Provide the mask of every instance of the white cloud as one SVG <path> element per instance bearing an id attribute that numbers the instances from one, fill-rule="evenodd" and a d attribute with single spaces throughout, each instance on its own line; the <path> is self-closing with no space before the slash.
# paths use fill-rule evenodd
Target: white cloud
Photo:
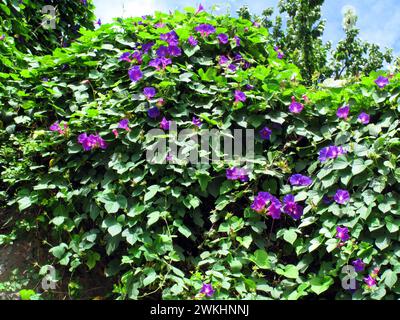
<path id="1" fill-rule="evenodd" d="M 95 12 L 96 16 L 104 22 L 111 22 L 113 18 L 120 17 L 124 18 L 128 17 L 143 16 L 141 15 L 152 14 L 156 11 L 160 11 L 167 12 L 169 8 L 166 6 L 164 1 L 150 0 L 94 0 L 96 8 Z"/>

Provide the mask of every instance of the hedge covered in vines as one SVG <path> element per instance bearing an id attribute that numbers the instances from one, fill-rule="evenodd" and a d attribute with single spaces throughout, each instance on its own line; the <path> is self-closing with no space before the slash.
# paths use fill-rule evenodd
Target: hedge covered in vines
<path id="1" fill-rule="evenodd" d="M 55 49 L 51 56 L 24 56 L 25 69 L 9 74 L 0 91 L 2 110 L 0 135 L 9 149 L 1 164 L 2 203 L 18 211 L 19 229 L 38 233 L 54 258 L 48 263 L 71 272 L 94 272 L 99 265 L 105 266 L 104 273 L 114 281 L 113 297 L 133 299 L 150 298 L 178 299 L 287 299 L 331 298 L 342 299 L 398 299 L 400 200 L 399 75 L 373 71 L 370 76 L 337 81 L 327 81 L 315 87 L 304 86 L 298 67 L 285 61 L 286 53 L 270 42 L 268 30 L 248 20 L 211 15 L 202 10 L 188 9 L 183 12 L 117 20 L 94 30 L 81 30 L 82 36 L 67 47 Z M 146 134 L 157 127 L 170 139 L 187 152 L 196 147 L 189 138 L 178 140 L 171 128 L 172 120 L 179 129 L 190 129 L 199 134 L 206 129 L 255 129 L 255 156 L 251 168 L 244 166 L 240 159 L 212 161 L 195 165 L 183 162 L 170 150 L 161 155 L 161 163 L 150 163 L 145 155 L 157 140 Z M 343 266 L 354 266 L 357 287 L 349 290 L 342 287 Z M 10 233 L 1 237 L 3 243 L 14 240 Z"/>

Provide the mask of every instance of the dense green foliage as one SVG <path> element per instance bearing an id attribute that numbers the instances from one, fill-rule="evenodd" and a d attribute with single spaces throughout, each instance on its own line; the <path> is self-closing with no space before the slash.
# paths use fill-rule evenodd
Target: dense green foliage
<path id="1" fill-rule="evenodd" d="M 400 76 L 396 73 L 385 88 L 379 89 L 374 82 L 379 73 L 357 79 L 326 82 L 317 87 L 308 88 L 302 82 L 301 72 L 296 66 L 278 58 L 266 28 L 257 28 L 248 20 L 225 16 L 215 17 L 190 10 L 171 14 L 156 13 L 154 17 L 120 20 L 93 31 L 88 30 L 68 48 L 56 49 L 52 55 L 40 57 L 23 56 L 28 68 L 10 75 L 0 91 L 3 124 L 0 134 L 8 148 L 1 147 L 1 166 L 2 200 L 19 212 L 19 229 L 38 233 L 55 259 L 52 265 L 72 271 L 94 272 L 97 265 L 106 265 L 105 273 L 115 280 L 115 297 L 136 299 L 146 297 L 189 299 L 196 298 L 203 283 L 212 283 L 218 299 L 297 299 L 311 297 L 369 299 L 398 298 L 400 286 L 398 281 L 400 249 L 398 232 L 400 224 L 399 111 Z M 147 114 L 150 104 L 142 94 L 143 88 L 151 86 L 157 89 L 157 98 L 163 98 L 162 115 L 177 122 L 179 129 L 192 128 L 192 116 L 202 118 L 204 128 L 247 128 L 256 130 L 256 161 L 248 182 L 228 181 L 224 172 L 234 164 L 222 160 L 209 165 L 151 164 L 146 159 L 146 151 L 155 141 L 145 138 L 148 130 L 159 127 L 159 120 L 149 119 Z M 298 222 L 285 214 L 280 221 L 251 210 L 250 205 L 259 191 L 267 191 L 280 198 L 292 192 L 305 208 L 303 217 Z M 165 44 L 159 36 L 173 30 L 178 34 L 183 53 L 162 72 L 148 66 L 158 47 Z M 151 41 L 155 42 L 153 49 L 143 56 L 143 78 L 133 83 L 128 76 L 129 62 L 119 60 L 121 54 Z M 359 286 L 353 295 L 341 287 L 341 268 L 359 257 L 366 263 L 366 270 L 358 275 Z M 82 132 L 99 134 L 109 144 L 105 150 L 84 151 L 76 139 Z M 232 56 L 238 52 L 251 66 L 244 69 L 242 62 L 234 73 L 218 63 L 220 54 Z M 323 163 L 318 160 L 318 151 L 332 144 L 344 146 L 349 153 Z M 337 189 L 348 189 L 352 200 L 345 205 L 323 202 L 324 196 L 333 196 Z M 310 187 L 291 187 L 287 181 L 292 173 L 308 174 L 314 181 Z M 367 288 L 361 281 L 374 267 L 380 267 L 378 286 Z M 294 95 L 299 102 L 305 94 L 309 100 L 300 114 L 289 113 L 288 107 Z M 341 246 L 335 236 L 337 226 L 348 226 L 351 239 Z M 193 29 L 203 23 L 209 23 L 218 30 L 204 39 Z M 52 133 L 48 128 L 56 121 L 68 123 L 67 134 Z M 131 131 L 120 130 L 117 139 L 112 132 L 123 118 L 129 118 Z M 337 119 L 336 109 L 349 103 L 351 112 L 348 120 Z M 260 140 L 258 132 L 264 125 L 273 129 L 270 141 Z M 356 120 L 362 110 L 371 114 L 371 123 L 365 126 Z M 234 90 L 244 90 L 248 100 L 234 104 Z M 231 41 L 226 45 L 218 44 L 218 33 L 227 33 Z M 199 45 L 192 47 L 187 42 L 190 35 L 196 36 Z M 11 241 L 13 237 L 4 235 L 0 241 Z M 241 40 L 240 46 L 232 39 L 236 34 Z M 179 145 L 188 145 L 186 141 L 179 141 Z M 246 85 L 255 86 L 246 92 Z M 160 21 L 166 26 L 155 27 Z"/>

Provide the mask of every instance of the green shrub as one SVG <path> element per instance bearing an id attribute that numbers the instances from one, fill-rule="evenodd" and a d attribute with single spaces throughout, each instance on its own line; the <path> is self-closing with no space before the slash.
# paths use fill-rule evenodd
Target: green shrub
<path id="1" fill-rule="evenodd" d="M 185 299 L 202 298 L 199 291 L 203 283 L 211 283 L 218 299 L 298 299 L 307 297 L 373 299 L 398 297 L 399 285 L 397 279 L 400 251 L 398 237 L 400 208 L 399 199 L 399 75 L 392 76 L 388 85 L 380 90 L 374 81 L 381 73 L 347 81 L 326 82 L 317 88 L 303 87 L 298 67 L 285 62 L 268 43 L 268 30 L 251 25 L 251 21 L 188 11 L 164 14 L 156 13 L 154 17 L 128 19 L 105 25 L 95 31 L 83 31 L 83 36 L 67 48 L 54 50 L 54 55 L 27 59 L 28 68 L 10 78 L 14 91 L 2 94 L 2 104 L 9 94 L 8 114 L 2 117 L 4 127 L 1 134 L 14 149 L 1 151 L 15 154 L 12 162 L 2 164 L 3 200 L 20 211 L 21 218 L 47 241 L 58 264 L 74 272 L 81 270 L 89 272 L 100 262 L 107 264 L 106 275 L 116 278 L 115 295 L 122 298 L 156 297 Z M 153 164 L 146 160 L 146 151 L 156 142 L 145 135 L 152 129 L 159 128 L 162 117 L 176 121 L 179 129 L 193 129 L 192 117 L 202 119 L 202 129 L 256 129 L 254 166 L 249 173 L 249 181 L 227 180 L 226 169 L 239 165 L 231 161 L 216 161 L 209 164 L 185 165 L 178 163 Z M 265 211 L 258 213 L 250 208 L 259 191 L 269 192 L 280 200 L 291 193 L 304 211 L 299 221 L 284 212 L 279 220 L 273 220 Z M 149 65 L 159 47 L 167 43 L 159 38 L 172 30 L 178 35 L 182 54 L 172 58 L 171 64 L 159 72 Z M 150 41 L 155 45 L 143 58 L 141 66 L 142 77 L 137 83 L 130 80 L 128 70 L 138 62 L 119 61 L 123 52 L 139 50 Z M 353 294 L 341 288 L 342 268 L 357 259 L 362 259 L 366 266 L 357 276 L 358 288 Z M 100 135 L 108 147 L 84 151 L 77 138 L 83 133 Z M 318 161 L 320 149 L 333 145 L 342 147 L 348 152 L 325 162 Z M 296 172 L 312 177 L 312 185 L 292 188 L 288 180 Z M 239 52 L 243 60 L 236 60 L 236 72 L 217 62 L 220 55 L 233 57 Z M 377 286 L 367 287 L 362 281 L 375 266 L 380 268 Z M 349 190 L 350 201 L 341 205 L 330 200 L 339 189 Z M 147 113 L 160 97 L 164 99 L 160 117 L 151 120 Z M 204 23 L 213 25 L 217 32 L 202 38 L 195 28 Z M 303 102 L 304 110 L 296 114 L 288 111 L 293 97 Z M 341 243 L 336 237 L 337 227 L 348 227 L 350 239 Z M 336 110 L 343 105 L 350 105 L 349 119 L 338 119 Z M 142 94 L 144 87 L 154 87 L 158 94 L 149 102 Z M 273 131 L 269 140 L 262 140 L 258 132 L 266 126 Z M 362 124 L 357 119 L 362 110 L 371 116 L 370 124 Z M 246 101 L 235 103 L 234 90 L 240 90 L 247 95 Z M 229 35 L 229 43 L 221 45 L 216 37 L 220 32 Z M 116 128 L 122 119 L 129 119 L 129 131 Z M 60 126 L 60 133 L 48 130 L 57 120 Z M 187 43 L 190 35 L 196 37 L 198 44 L 194 47 Z M 190 146 L 186 141 L 178 141 L 179 146 Z M 241 39 L 238 47 L 234 35 Z"/>

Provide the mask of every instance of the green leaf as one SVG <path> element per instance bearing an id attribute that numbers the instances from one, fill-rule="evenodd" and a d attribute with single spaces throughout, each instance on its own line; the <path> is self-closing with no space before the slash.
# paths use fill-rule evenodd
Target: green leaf
<path id="1" fill-rule="evenodd" d="M 299 272 L 296 266 L 289 264 L 291 265 L 286 265 L 283 270 L 278 268 L 276 271 L 276 273 L 292 279 L 297 279 L 299 276 Z"/>
<path id="2" fill-rule="evenodd" d="M 148 188 L 148 192 L 145 194 L 144 198 L 144 202 L 146 202 L 153 198 L 157 193 L 160 189 L 161 188 L 157 185 L 153 185 Z"/>
<path id="3" fill-rule="evenodd" d="M 398 279 L 397 274 L 391 270 L 389 269 L 384 272 L 382 276 L 382 280 L 383 278 L 384 280 L 385 285 L 391 289 L 396 283 Z"/>
<path id="4" fill-rule="evenodd" d="M 296 234 L 295 229 L 290 229 L 285 231 L 283 236 L 284 240 L 291 244 L 292 244 L 296 241 L 297 237 L 297 232 Z"/>
<path id="5" fill-rule="evenodd" d="M 160 212 L 158 211 L 156 211 L 151 213 L 147 216 L 148 218 L 147 226 L 150 226 L 158 221 L 160 217 Z"/>
<path id="6" fill-rule="evenodd" d="M 327 276 L 318 276 L 320 277 L 315 277 L 310 280 L 311 288 L 312 291 L 318 295 L 319 295 L 329 289 L 329 288 L 334 282 L 334 281 L 331 277 Z"/>
<path id="7" fill-rule="evenodd" d="M 263 269 L 270 269 L 271 266 L 268 255 L 266 251 L 261 249 L 257 249 L 259 250 L 256 250 L 251 260 L 260 268 Z"/>

